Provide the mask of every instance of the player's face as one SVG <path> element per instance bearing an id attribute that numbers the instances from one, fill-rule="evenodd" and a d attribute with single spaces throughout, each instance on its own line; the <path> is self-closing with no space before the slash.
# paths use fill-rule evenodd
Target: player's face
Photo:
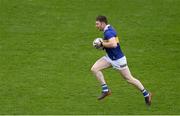
<path id="1" fill-rule="evenodd" d="M 101 31 L 103 31 L 103 26 L 102 22 L 98 21 L 96 21 L 96 28 Z"/>

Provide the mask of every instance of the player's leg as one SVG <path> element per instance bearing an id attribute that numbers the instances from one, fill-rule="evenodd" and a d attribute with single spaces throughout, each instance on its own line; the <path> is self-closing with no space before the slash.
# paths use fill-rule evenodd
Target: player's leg
<path id="1" fill-rule="evenodd" d="M 95 62 L 96 63 L 92 66 L 91 71 L 95 76 L 98 81 L 99 81 L 101 85 L 106 84 L 103 74 L 101 71 L 101 70 L 111 67 L 111 65 L 108 61 L 107 63 L 107 60 L 103 59 L 105 58 L 103 57 L 101 58 Z"/>
<path id="2" fill-rule="evenodd" d="M 105 80 L 102 72 L 100 72 L 104 69 L 111 67 L 111 64 L 104 58 L 106 57 L 103 57 L 101 58 L 95 62 L 96 63 L 92 66 L 91 70 L 93 74 L 94 74 L 96 78 L 100 83 L 102 87 L 102 93 L 100 97 L 98 97 L 98 100 L 100 100 L 111 94 L 110 90 L 109 90 Z"/>
<path id="3" fill-rule="evenodd" d="M 127 82 L 133 85 L 139 90 L 142 92 L 145 98 L 146 104 L 149 105 L 151 104 L 151 94 L 148 92 L 147 91 L 139 80 L 132 76 L 132 75 L 127 64 L 127 61 L 125 56 L 115 61 L 112 61 L 112 66 L 119 71 L 124 78 Z"/>
<path id="4" fill-rule="evenodd" d="M 124 78 L 127 82 L 133 85 L 141 91 L 144 90 L 144 87 L 141 82 L 137 79 L 133 77 L 128 67 L 128 66 L 122 70 L 119 70 L 119 71 Z"/>
<path id="5" fill-rule="evenodd" d="M 150 105 L 151 103 L 151 93 L 148 92 L 144 87 L 140 81 L 134 77 L 132 75 L 128 67 L 127 65 L 127 67 L 121 70 L 119 70 L 119 71 L 124 78 L 127 82 L 133 85 L 142 92 L 145 99 L 147 105 Z"/>

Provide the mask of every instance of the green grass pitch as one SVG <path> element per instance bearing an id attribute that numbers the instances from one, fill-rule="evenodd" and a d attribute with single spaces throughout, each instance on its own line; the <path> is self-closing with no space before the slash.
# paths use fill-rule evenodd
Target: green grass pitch
<path id="1" fill-rule="evenodd" d="M 150 114 L 180 114 L 180 94 L 179 90 L 180 86 L 180 10 L 180 0 L 0 0 L 0 114 L 57 114 Z M 127 58 L 129 66 L 134 76 L 137 77 L 154 96 L 152 105 L 149 109 L 145 106 L 143 96 L 132 86 L 125 82 L 118 72 L 112 69 L 105 70 L 104 73 L 108 84 L 112 91 L 112 95 L 103 101 L 97 101 L 97 96 L 101 93 L 101 88 L 95 77 L 91 74 L 90 69 L 94 62 L 99 58 L 106 54 L 102 51 L 98 51 L 92 47 L 92 41 L 97 37 L 102 37 L 102 33 L 96 30 L 95 25 L 95 17 L 100 14 L 106 15 L 111 25 L 115 27 L 120 38 L 121 47 Z"/>

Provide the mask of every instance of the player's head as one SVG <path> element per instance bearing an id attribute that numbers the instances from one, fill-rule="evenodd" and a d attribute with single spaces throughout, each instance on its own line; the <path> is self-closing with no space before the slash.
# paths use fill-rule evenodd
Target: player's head
<path id="1" fill-rule="evenodd" d="M 108 23 L 108 21 L 106 17 L 107 16 L 104 16 L 100 15 L 96 17 L 96 28 L 101 31 L 103 31 L 105 27 Z"/>

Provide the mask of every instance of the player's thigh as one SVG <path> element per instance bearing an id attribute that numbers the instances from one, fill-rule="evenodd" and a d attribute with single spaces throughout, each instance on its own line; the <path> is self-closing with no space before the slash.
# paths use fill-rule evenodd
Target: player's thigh
<path id="1" fill-rule="evenodd" d="M 103 69 L 111 67 L 111 64 L 103 57 L 99 59 L 98 59 L 92 67 L 91 70 L 103 70 Z"/>
<path id="2" fill-rule="evenodd" d="M 133 77 L 131 74 L 131 73 L 128 66 L 126 68 L 122 70 L 118 70 L 123 77 L 123 78 L 127 80 L 131 80 Z"/>

